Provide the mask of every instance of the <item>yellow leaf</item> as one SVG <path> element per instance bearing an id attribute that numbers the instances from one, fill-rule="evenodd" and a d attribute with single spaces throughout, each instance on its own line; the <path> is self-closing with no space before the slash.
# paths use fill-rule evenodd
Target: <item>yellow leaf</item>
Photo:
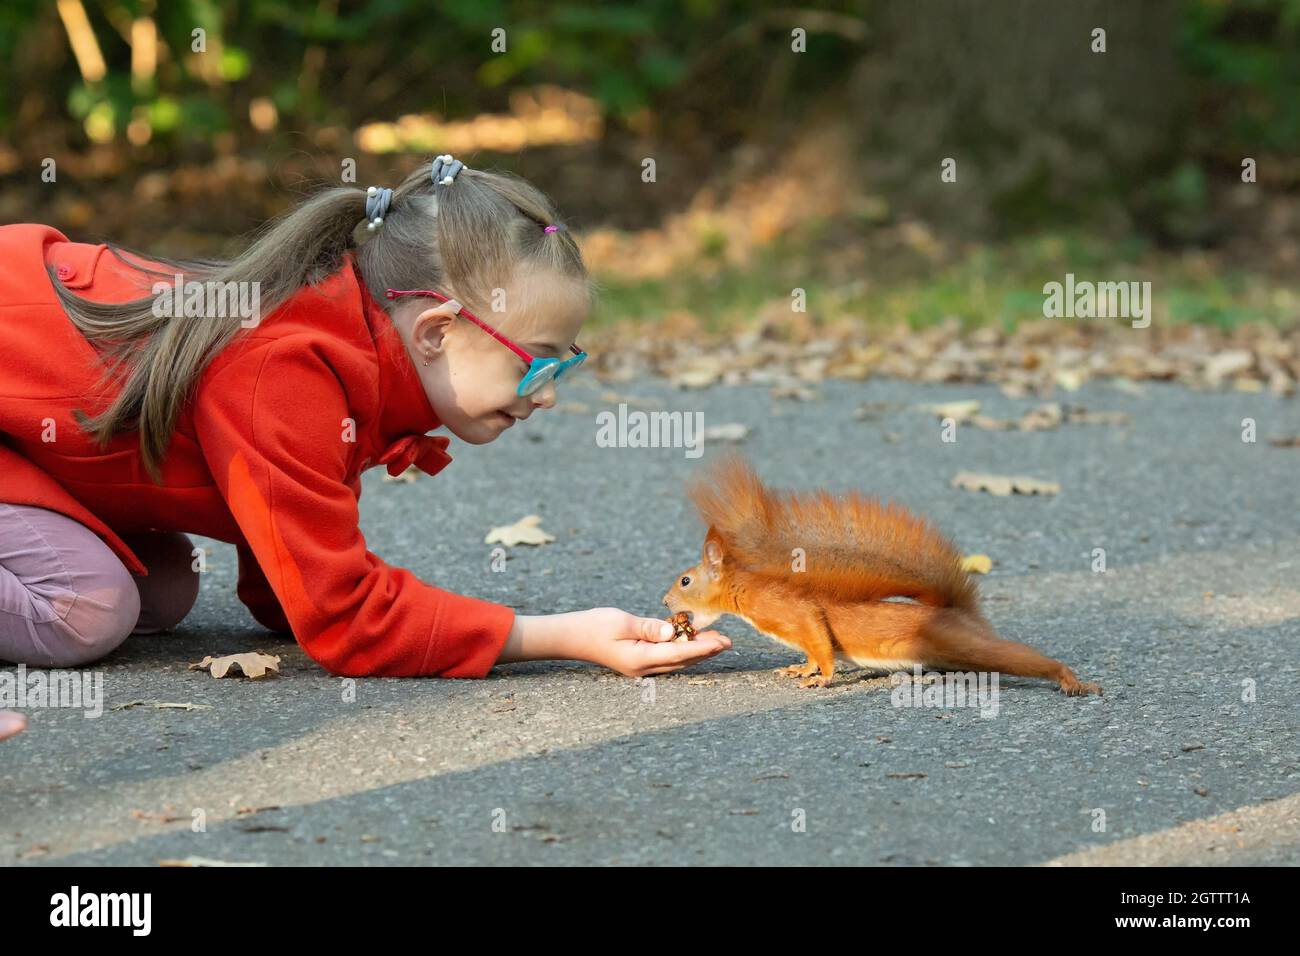
<path id="1" fill-rule="evenodd" d="M 489 544 L 500 543 L 509 548 L 519 544 L 539 545 L 556 540 L 554 536 L 546 532 L 539 527 L 542 518 L 537 515 L 528 515 L 512 525 L 491 528 L 483 542 Z"/>

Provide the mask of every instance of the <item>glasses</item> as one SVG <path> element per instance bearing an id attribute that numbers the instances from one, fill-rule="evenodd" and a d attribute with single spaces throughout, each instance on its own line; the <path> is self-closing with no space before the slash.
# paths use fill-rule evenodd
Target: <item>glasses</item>
<path id="1" fill-rule="evenodd" d="M 588 354 L 574 345 L 569 346 L 574 356 L 564 359 L 534 356 L 490 325 L 461 307 L 457 313 L 468 319 L 495 339 L 510 349 L 529 366 L 516 391 L 519 396 L 530 395 L 552 381 L 558 382 L 569 370 L 577 368 L 584 362 Z M 443 302 L 453 302 L 447 295 L 431 290 L 399 290 L 387 289 L 386 294 L 389 300 L 410 296 L 431 296 Z"/>

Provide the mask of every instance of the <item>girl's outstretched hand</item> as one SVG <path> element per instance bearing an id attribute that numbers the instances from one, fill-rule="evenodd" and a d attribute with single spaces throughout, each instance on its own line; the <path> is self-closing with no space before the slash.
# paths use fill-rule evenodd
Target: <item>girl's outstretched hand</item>
<path id="1" fill-rule="evenodd" d="M 0 710 L 0 741 L 16 735 L 24 730 L 26 726 L 26 719 L 22 714 L 12 711 Z"/>
<path id="2" fill-rule="evenodd" d="M 498 662 L 550 659 L 584 660 L 607 667 L 627 676 L 640 677 L 676 671 L 713 656 L 731 647 L 731 640 L 715 631 L 700 632 L 693 641 L 673 642 L 673 626 L 663 619 L 636 616 L 612 606 L 559 614 L 534 616 L 518 615 Z"/>
<path id="3" fill-rule="evenodd" d="M 698 633 L 692 641 L 673 642 L 673 626 L 662 619 L 636 616 L 616 608 L 593 608 L 580 614 L 590 615 L 590 660 L 633 678 L 673 672 L 716 655 L 731 647 L 730 639 L 713 630 Z"/>

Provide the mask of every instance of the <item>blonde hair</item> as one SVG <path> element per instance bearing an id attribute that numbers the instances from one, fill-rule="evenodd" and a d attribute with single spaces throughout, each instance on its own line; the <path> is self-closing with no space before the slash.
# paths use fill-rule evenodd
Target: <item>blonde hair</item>
<path id="1" fill-rule="evenodd" d="M 366 190 L 352 185 L 323 189 L 266 227 L 247 249 L 230 261 L 184 260 L 142 256 L 169 269 L 150 268 L 124 258 L 120 246 L 109 250 L 144 276 L 183 276 L 185 282 L 257 283 L 260 311 L 268 314 L 305 286 L 319 283 L 342 267 L 344 254 L 355 248 L 359 271 L 370 294 L 387 309 L 386 288 L 444 290 L 475 311 L 490 300 L 490 290 L 503 286 L 523 268 L 580 282 L 590 296 L 594 288 L 570 230 L 543 231 L 558 218 L 551 200 L 528 182 L 510 173 L 462 168 L 451 184 L 434 183 L 426 161 L 395 188 L 382 225 L 358 248 L 353 233 L 366 217 Z M 191 319 L 156 315 L 154 295 L 119 303 L 92 302 L 66 289 L 47 265 L 54 288 L 72 323 L 106 356 L 107 368 L 100 385 L 126 370 L 121 390 L 111 405 L 93 418 L 76 409 L 77 422 L 104 447 L 117 433 L 139 429 L 142 462 L 155 483 L 161 480 L 160 466 L 180 412 L 206 365 L 238 334 L 245 319 L 238 314 Z"/>

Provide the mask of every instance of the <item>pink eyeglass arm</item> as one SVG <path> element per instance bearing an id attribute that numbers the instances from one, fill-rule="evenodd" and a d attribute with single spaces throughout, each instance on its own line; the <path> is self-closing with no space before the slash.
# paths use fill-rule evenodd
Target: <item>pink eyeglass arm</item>
<path id="1" fill-rule="evenodd" d="M 468 319 L 494 338 L 509 348 L 526 363 L 531 365 L 534 357 L 488 324 L 482 321 L 462 307 L 458 314 Z M 429 295 L 445 302 L 453 301 L 448 297 L 432 290 L 417 290 L 399 291 L 390 289 L 385 293 L 389 299 L 394 299 L 407 296 Z"/>

